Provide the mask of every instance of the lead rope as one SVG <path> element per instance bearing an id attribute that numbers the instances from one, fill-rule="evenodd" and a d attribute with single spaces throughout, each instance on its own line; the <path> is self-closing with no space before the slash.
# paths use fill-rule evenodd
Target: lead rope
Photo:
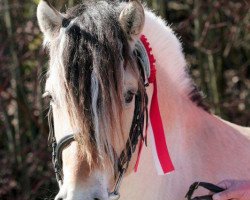
<path id="1" fill-rule="evenodd" d="M 214 193 L 218 193 L 223 191 L 226 190 L 222 188 L 210 183 L 204 182 L 197 182 L 193 183 L 190 187 L 189 190 L 186 195 L 185 198 L 187 198 L 189 200 L 213 200 L 212 196 L 213 196 L 212 194 L 210 195 L 199 196 L 192 198 L 193 194 L 196 189 L 198 189 L 199 186 L 204 188 Z"/>

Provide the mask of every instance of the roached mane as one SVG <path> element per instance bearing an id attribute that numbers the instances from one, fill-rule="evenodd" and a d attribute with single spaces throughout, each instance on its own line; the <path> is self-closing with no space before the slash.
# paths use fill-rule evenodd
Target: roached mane
<path id="1" fill-rule="evenodd" d="M 124 79 L 123 75 L 126 68 L 130 68 L 138 80 L 141 80 L 135 57 L 128 41 L 126 33 L 122 29 L 118 20 L 119 12 L 116 3 L 101 1 L 99 2 L 90 2 L 81 4 L 67 11 L 64 18 L 60 35 L 57 41 L 51 44 L 51 65 L 50 74 L 55 73 L 54 76 L 62 76 L 64 81 L 60 84 L 65 88 L 66 103 L 67 111 L 70 116 L 71 122 L 75 128 L 79 129 L 79 133 L 76 137 L 77 141 L 82 144 L 83 150 L 90 164 L 97 162 L 104 158 L 104 153 L 110 156 L 111 163 L 114 167 L 115 161 L 115 156 L 113 151 L 114 143 L 113 138 L 121 137 L 118 139 L 123 140 L 121 117 L 123 98 Z M 143 82 L 139 81 L 139 90 L 144 93 Z M 61 69 L 58 71 L 51 69 L 59 64 Z M 123 141 L 125 147 L 126 141 Z M 92 156 L 97 154 L 99 156 Z"/>

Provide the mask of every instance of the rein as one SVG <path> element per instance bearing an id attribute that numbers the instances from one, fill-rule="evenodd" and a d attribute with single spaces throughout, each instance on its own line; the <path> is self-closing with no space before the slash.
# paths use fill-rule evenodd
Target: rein
<path id="1" fill-rule="evenodd" d="M 188 192 L 187 193 L 185 197 L 186 198 L 189 200 L 213 200 L 212 197 L 214 195 L 210 194 L 210 195 L 199 196 L 192 198 L 193 194 L 196 189 L 198 189 L 198 187 L 202 187 L 210 191 L 210 192 L 217 193 L 224 191 L 225 189 L 222 188 L 210 183 L 202 182 L 194 182 L 190 187 Z"/>

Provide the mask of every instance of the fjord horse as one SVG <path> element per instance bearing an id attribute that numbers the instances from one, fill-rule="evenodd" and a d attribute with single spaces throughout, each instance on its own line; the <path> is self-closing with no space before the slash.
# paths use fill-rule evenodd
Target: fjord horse
<path id="1" fill-rule="evenodd" d="M 38 6 L 37 15 L 40 28 L 44 35 L 44 44 L 49 51 L 50 61 L 47 77 L 45 95 L 50 97 L 54 124 L 52 136 L 53 144 L 61 146 L 55 152 L 63 155 L 56 157 L 55 167 L 59 182 L 60 190 L 55 199 L 104 200 L 113 199 L 109 194 L 113 189 L 119 173 L 119 167 L 117 161 L 130 137 L 129 133 L 133 122 L 134 113 L 138 105 L 134 104 L 139 93 L 143 107 L 147 104 L 150 110 L 152 95 L 155 89 L 151 83 L 145 90 L 143 79 L 135 52 L 135 45 L 142 35 L 146 36 L 155 58 L 156 76 L 158 95 L 158 101 L 166 139 L 169 151 L 175 170 L 169 174 L 162 176 L 157 175 L 153 162 L 152 145 L 143 146 L 137 174 L 133 172 L 139 149 L 137 144 L 133 153 L 121 185 L 120 199 L 129 200 L 182 200 L 190 184 L 195 181 L 206 181 L 216 183 L 224 179 L 230 178 L 241 179 L 250 178 L 250 129 L 229 123 L 208 112 L 204 108 L 199 94 L 187 72 L 187 65 L 182 50 L 181 43 L 167 24 L 136 0 L 124 3 L 105 1 L 94 1 L 82 3 L 70 9 L 65 13 L 61 13 L 56 10 L 45 0 L 41 0 Z M 148 141 L 152 144 L 152 133 L 148 133 Z M 148 103 L 144 100 L 147 95 Z"/>

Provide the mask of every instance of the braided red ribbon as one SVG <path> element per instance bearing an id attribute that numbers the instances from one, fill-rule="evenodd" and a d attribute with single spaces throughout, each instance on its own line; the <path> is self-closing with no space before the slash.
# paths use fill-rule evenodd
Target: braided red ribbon
<path id="1" fill-rule="evenodd" d="M 155 162 L 158 173 L 159 174 L 165 174 L 170 172 L 174 170 L 174 167 L 171 160 L 167 147 L 162 120 L 161 117 L 158 102 L 157 88 L 156 75 L 156 68 L 155 63 L 156 61 L 153 54 L 152 53 L 152 48 L 151 48 L 149 43 L 144 35 L 142 35 L 140 39 L 144 46 L 147 52 L 148 57 L 150 62 L 150 72 L 149 83 L 153 84 L 154 89 L 153 92 L 149 114 L 153 133 L 153 137 L 154 141 L 152 141 Z M 135 167 L 135 171 L 137 171 L 141 152 L 143 144 L 143 141 L 141 141 L 139 149 L 138 158 Z"/>

